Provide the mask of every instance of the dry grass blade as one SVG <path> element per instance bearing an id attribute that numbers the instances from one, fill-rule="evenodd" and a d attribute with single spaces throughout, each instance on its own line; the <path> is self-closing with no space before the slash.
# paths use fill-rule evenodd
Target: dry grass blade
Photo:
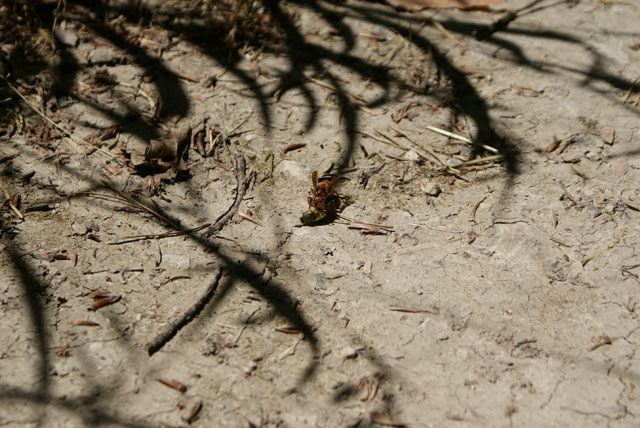
<path id="1" fill-rule="evenodd" d="M 482 158 L 478 158 L 467 161 L 462 162 L 456 165 L 458 167 L 464 167 L 476 165 L 486 163 L 490 163 L 502 160 L 504 156 L 500 154 L 496 155 L 488 156 Z"/>
<path id="2" fill-rule="evenodd" d="M 441 312 L 438 311 L 421 309 L 417 308 L 405 307 L 393 307 L 388 310 L 390 310 L 395 312 L 412 313 L 425 313 L 437 315 Z"/>
<path id="3" fill-rule="evenodd" d="M 441 32 L 450 40 L 455 44 L 459 46 L 463 46 L 463 43 L 452 35 L 441 23 L 437 21 L 432 19 L 432 22 L 435 27 Z"/>
<path id="4" fill-rule="evenodd" d="M 162 221 L 171 227 L 178 230 L 182 229 L 181 226 L 158 212 L 155 208 L 152 208 L 139 201 L 133 196 L 111 187 L 108 183 L 103 183 L 104 185 L 117 194 L 116 196 L 107 194 L 95 192 L 81 192 L 80 195 L 83 195 L 114 202 L 118 202 L 138 210 L 145 212 Z"/>
<path id="5" fill-rule="evenodd" d="M 440 165 L 445 168 L 449 168 L 444 161 L 432 151 L 420 144 L 409 136 L 406 132 L 402 130 L 395 126 L 391 125 L 390 128 L 411 142 L 422 150 L 427 154 Z M 455 169 L 451 168 L 451 170 L 455 171 Z"/>
<path id="6" fill-rule="evenodd" d="M 365 235 L 384 235 L 388 233 L 388 232 L 372 224 L 358 223 L 353 223 L 348 226 L 349 229 L 360 230 L 361 233 Z"/>
<path id="7" fill-rule="evenodd" d="M 452 133 L 448 131 L 432 126 L 426 126 L 426 128 L 432 131 L 448 137 L 457 140 L 470 144 L 474 145 L 474 142 L 470 139 L 460 135 Z M 478 146 L 490 152 L 497 154 L 499 153 L 499 150 L 491 146 L 480 144 Z"/>
<path id="8" fill-rule="evenodd" d="M 627 230 L 628 229 L 624 228 L 622 230 L 616 239 L 616 240 L 609 244 L 608 246 L 604 247 L 592 255 L 587 257 L 582 260 L 582 265 L 584 266 L 590 261 L 596 258 L 604 253 L 609 250 L 614 248 L 622 239 L 625 234 L 626 234 Z"/>
<path id="9" fill-rule="evenodd" d="M 343 216 L 338 216 L 342 219 L 346 221 L 349 229 L 360 230 L 362 234 L 383 235 L 387 234 L 394 231 L 394 229 L 388 226 L 358 221 L 351 219 L 349 219 Z"/>
<path id="10" fill-rule="evenodd" d="M 394 230 L 388 226 L 378 225 L 380 224 L 367 223 L 360 221 L 352 221 L 347 227 L 350 229 L 358 230 L 364 235 L 385 235 Z"/>
<path id="11" fill-rule="evenodd" d="M 447 165 L 434 153 L 424 148 L 400 129 L 393 126 L 389 126 L 394 130 L 413 143 L 416 147 L 411 147 L 411 146 L 393 138 L 393 137 L 386 133 L 377 129 L 374 129 L 376 132 L 384 137 L 389 141 L 397 146 L 406 150 L 411 150 L 417 153 L 419 156 L 427 161 L 434 160 L 440 165 L 438 169 L 446 172 L 464 181 L 469 181 L 460 176 L 460 171 Z M 389 142 L 385 141 L 383 142 L 387 143 Z"/>
<path id="12" fill-rule="evenodd" d="M 262 224 L 256 220 L 250 215 L 246 213 L 240 212 L 238 212 L 238 216 L 251 222 L 259 226 L 262 226 Z"/>
<path id="13" fill-rule="evenodd" d="M 116 245 L 134 242 L 144 240 L 154 239 L 158 239 L 181 236 L 183 235 L 197 232 L 210 226 L 210 222 L 205 224 L 194 228 L 178 231 L 168 232 L 166 233 L 156 234 L 134 235 L 122 237 L 116 240 L 110 241 L 106 244 L 111 245 Z"/>

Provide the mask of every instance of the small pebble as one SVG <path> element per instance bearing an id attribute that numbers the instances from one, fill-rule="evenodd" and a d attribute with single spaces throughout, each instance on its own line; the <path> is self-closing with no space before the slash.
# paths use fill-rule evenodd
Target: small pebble
<path id="1" fill-rule="evenodd" d="M 437 197 L 441 192 L 442 191 L 440 187 L 437 183 L 430 182 L 426 184 L 425 185 L 424 192 L 428 195 L 432 196 Z"/>

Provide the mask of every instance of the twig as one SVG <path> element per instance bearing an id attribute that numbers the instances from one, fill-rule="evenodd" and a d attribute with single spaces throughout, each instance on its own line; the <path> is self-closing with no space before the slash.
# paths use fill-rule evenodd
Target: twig
<path id="1" fill-rule="evenodd" d="M 622 201 L 624 205 L 631 209 L 636 211 L 640 211 L 640 206 L 632 203 L 629 201 Z"/>
<path id="2" fill-rule="evenodd" d="M 607 246 L 601 249 L 592 255 L 583 259 L 582 261 L 582 265 L 584 266 L 590 261 L 596 258 L 604 253 L 608 250 L 613 248 L 620 242 L 627 230 L 628 229 L 624 228 L 622 230 L 614 242 L 611 243 Z"/>
<path id="3" fill-rule="evenodd" d="M 559 183 L 559 184 L 563 190 L 568 199 L 575 205 L 579 205 L 577 201 L 575 199 L 571 194 L 563 183 Z"/>
<path id="4" fill-rule="evenodd" d="M 112 187 L 107 182 L 103 182 L 104 185 L 117 194 L 116 196 L 94 192 L 82 192 L 78 195 L 84 195 L 94 197 L 94 198 L 107 200 L 120 202 L 150 214 L 160 220 L 177 230 L 181 230 L 182 227 L 158 212 L 142 203 L 130 195 Z"/>
<path id="5" fill-rule="evenodd" d="M 241 330 L 234 341 L 234 343 L 232 344 L 236 345 L 239 340 L 246 329 L 252 317 L 257 313 L 258 309 L 257 309 L 253 311 L 246 320 Z"/>
<path id="6" fill-rule="evenodd" d="M 405 143 L 395 139 L 388 134 L 378 129 L 373 128 L 378 134 L 383 136 L 391 142 L 403 149 L 408 150 L 414 151 L 421 157 L 427 160 L 430 160 L 430 154 L 422 149 L 423 148 L 413 147 Z M 446 164 L 442 163 L 436 156 L 437 161 L 446 168 L 447 168 Z"/>
<path id="7" fill-rule="evenodd" d="M 179 330 L 188 324 L 197 314 L 201 312 L 204 307 L 209 301 L 215 292 L 219 283 L 222 273 L 222 268 L 218 266 L 218 270 L 213 280 L 209 285 L 202 296 L 179 318 L 173 321 L 153 340 L 146 345 L 146 350 L 150 356 L 157 352 L 177 334 Z"/>
<path id="8" fill-rule="evenodd" d="M 396 147 L 395 145 L 385 139 L 381 138 L 369 133 L 360 131 L 355 131 L 358 133 L 366 137 L 370 138 L 374 140 L 391 146 Z"/>
<path id="9" fill-rule="evenodd" d="M 481 158 L 477 158 L 475 159 L 462 162 L 456 165 L 456 167 L 463 167 L 470 166 L 482 163 L 487 163 L 497 161 L 503 159 L 503 155 L 499 154 L 495 155 L 493 155 Z"/>
<path id="10" fill-rule="evenodd" d="M 246 161 L 244 157 L 240 152 L 236 156 L 236 176 L 237 182 L 236 197 L 234 202 L 230 208 L 223 214 L 219 216 L 215 223 L 203 234 L 207 237 L 219 232 L 233 216 L 237 212 L 246 192 L 245 177 Z"/>
<path id="11" fill-rule="evenodd" d="M 452 35 L 441 23 L 433 19 L 431 19 L 433 25 L 455 44 L 463 47 L 463 43 Z"/>
<path id="12" fill-rule="evenodd" d="M 372 234 L 385 234 L 395 231 L 392 227 L 380 224 L 376 224 L 360 221 L 346 217 L 342 215 L 338 214 L 337 217 L 345 221 L 349 229 L 353 229 L 362 230 L 365 235 L 367 231 Z"/>
<path id="13" fill-rule="evenodd" d="M 107 243 L 109 245 L 116 245 L 134 242 L 143 240 L 154 239 L 159 239 L 171 237 L 175 237 L 190 233 L 194 233 L 212 225 L 209 223 L 193 228 L 179 231 L 175 231 L 157 234 L 134 235 L 122 237 L 117 240 L 114 240 Z"/>
<path id="14" fill-rule="evenodd" d="M 484 197 L 475 204 L 472 210 L 469 220 L 471 222 L 476 223 L 475 216 L 478 209 L 481 204 L 486 198 L 487 197 Z"/>
<path id="15" fill-rule="evenodd" d="M 241 127 L 251 118 L 253 114 L 251 113 L 228 133 L 227 136 L 230 138 L 236 135 L 236 131 Z"/>

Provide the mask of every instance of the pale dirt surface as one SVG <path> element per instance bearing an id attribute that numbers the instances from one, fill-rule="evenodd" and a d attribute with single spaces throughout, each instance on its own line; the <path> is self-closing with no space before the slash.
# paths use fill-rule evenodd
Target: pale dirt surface
<path id="1" fill-rule="evenodd" d="M 122 19 L 123 28 L 138 38 L 139 51 L 69 21 L 67 29 L 80 39 L 66 52 L 86 67 L 72 76 L 76 98 L 58 96 L 59 110 L 50 114 L 79 138 L 117 124 L 122 134 L 112 152 L 143 150 L 150 139 L 163 136 L 161 129 L 127 117 L 134 111 L 151 116 L 150 101 L 134 91 L 140 86 L 151 99 L 162 97 L 163 123 L 172 130 L 204 124 L 231 134 L 213 155 L 205 158 L 189 147 L 188 179 L 165 182 L 153 200 L 160 211 L 187 229 L 215 221 L 233 202 L 236 192 L 235 155 L 244 154 L 251 183 L 237 212 L 251 216 L 259 225 L 236 214 L 215 239 L 196 232 L 181 236 L 109 245 L 128 236 L 172 231 L 152 216 L 80 192 L 91 191 L 114 195 L 103 183 L 146 200 L 147 180 L 100 151 L 83 157 L 58 138 L 48 154 L 21 132 L 2 142 L 2 155 L 18 154 L 3 165 L 2 187 L 23 197 L 24 222 L 4 206 L 0 266 L 0 425 L 56 427 L 178 427 L 195 402 L 203 406 L 192 426 L 269 427 L 428 426 L 601 426 L 628 427 L 640 425 L 638 290 L 640 230 L 640 133 L 637 88 L 622 102 L 640 72 L 640 51 L 629 48 L 640 42 L 640 5 L 635 2 L 583 0 L 571 3 L 544 1 L 486 40 L 477 40 L 471 33 L 504 15 L 443 10 L 434 16 L 462 45 L 446 37 L 423 15 L 398 14 L 384 5 L 356 2 L 285 7 L 299 15 L 286 43 L 283 51 L 249 49 L 233 65 L 194 38 L 167 35 L 161 24 L 142 38 L 135 17 Z M 394 231 L 386 235 L 364 235 L 340 222 L 299 228 L 314 169 L 325 171 L 334 161 L 352 168 L 337 187 L 354 202 L 343 211 L 345 217 L 390 226 Z M 468 146 L 427 130 L 430 125 L 482 140 L 508 154 L 507 161 L 463 170 L 462 179 L 434 173 L 413 153 L 364 135 L 380 130 L 411 146 L 388 126 L 393 125 L 449 162 L 472 155 Z M 201 313 L 151 357 L 144 346 L 197 301 L 222 265 L 224 272 L 215 294 Z M 365 110 L 339 101 L 330 90 L 305 78 L 311 77 L 363 98 Z M 142 81 L 147 66 L 167 69 L 198 78 Z M 93 291 L 107 291 L 123 297 L 118 303 L 90 312 Z M 101 69 L 116 77 L 118 85 L 98 92 L 89 79 Z M 430 179 L 444 190 L 438 197 L 426 197 L 418 182 Z M 158 382 L 159 378 L 179 381 L 189 388 L 183 394 Z M 396 125 L 391 116 L 409 102 L 408 116 Z M 158 47 L 175 40 L 151 66 L 139 57 L 157 58 Z M 362 173 L 385 164 L 363 187 Z M 504 1 L 508 11 L 525 6 L 529 1 Z M 294 142 L 307 145 L 281 156 L 282 148 Z M 27 207 L 47 203 L 54 210 L 25 212 Z M 556 136 L 562 142 L 554 152 L 544 151 Z M 419 86 L 422 75 L 427 90 L 409 90 L 406 85 Z M 281 332 L 295 325 L 312 333 Z M 93 320 L 95 327 L 73 325 L 78 320 Z M 270 180 L 269 149 L 276 157 Z M 25 119 L 36 122 L 38 117 L 24 109 Z M 30 170 L 36 171 L 28 182 L 20 178 Z M 27 99 L 39 106 L 35 90 Z M 377 47 L 366 34 L 380 36 Z M 288 90 L 279 87 L 288 76 Z"/>

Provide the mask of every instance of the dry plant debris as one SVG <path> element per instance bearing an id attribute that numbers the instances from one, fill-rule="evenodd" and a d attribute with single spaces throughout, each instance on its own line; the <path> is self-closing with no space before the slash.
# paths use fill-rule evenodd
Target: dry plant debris
<path id="1" fill-rule="evenodd" d="M 615 372 L 620 382 L 610 382 L 596 367 L 601 356 L 617 367 L 633 367 L 637 316 L 633 293 L 640 276 L 635 261 L 638 162 L 632 144 L 639 82 L 607 57 L 633 59 L 633 36 L 616 32 L 621 42 L 614 46 L 586 19 L 573 27 L 564 25 L 573 9 L 600 22 L 626 18 L 612 4 L 604 15 L 599 4 L 530 1 L 526 14 L 534 34 L 501 32 L 521 11 L 508 11 L 484 32 L 489 16 L 444 11 L 436 15 L 395 13 L 387 5 L 348 2 L 162 1 L 136 3 L 135 11 L 102 1 L 100 14 L 72 1 L 0 2 L 0 153 L 2 289 L 0 309 L 6 339 L 0 355 L 5 383 L 26 398 L 32 392 L 23 379 L 45 379 L 56 406 L 47 406 L 46 417 L 84 417 L 68 399 L 103 390 L 94 405 L 115 424 L 186 425 L 201 417 L 203 425 L 304 426 L 303 417 L 329 427 L 349 422 L 386 426 L 413 426 L 423 421 L 523 425 L 537 417 L 572 418 L 585 425 L 603 419 L 632 424 L 639 412 L 625 370 Z M 340 189 L 357 200 L 337 221 L 315 228 L 297 228 L 300 211 L 328 202 L 307 200 L 307 178 L 313 169 L 342 174 Z M 38 345 L 38 330 L 23 320 L 31 314 L 42 314 L 46 352 L 72 359 L 52 359 L 40 376 L 18 356 Z M 185 392 L 186 383 L 158 376 L 160 372 L 192 381 L 174 413 L 174 402 L 131 392 L 131 384 Z M 589 391 L 596 381 L 604 391 L 592 414 L 567 407 L 568 391 Z M 495 1 L 388 1 L 415 12 L 424 7 L 485 8 Z M 27 273 L 39 288 L 41 303 L 29 312 L 20 273 Z M 345 402 L 327 403 L 325 386 L 337 377 L 344 379 Z M 492 395 L 491 405 L 450 402 L 463 390 Z M 478 40 L 496 32 L 506 43 L 488 60 L 477 55 L 491 45 Z M 37 415 L 40 403 L 23 401 L 7 422 L 22 421 L 24 410 Z M 91 380 L 79 379 L 78 359 L 101 366 Z M 120 345 L 146 345 L 151 356 L 118 352 Z M 535 316 L 534 339 L 514 340 Z M 533 66 L 509 57 L 532 54 L 540 60 Z M 584 321 L 578 331 L 557 317 Z M 567 354 L 577 363 L 571 372 L 563 371 Z M 89 281 L 104 290 L 85 297 Z M 615 330 L 602 337 L 601 325 L 615 325 Z M 82 319 L 89 301 L 94 320 Z M 547 26 L 549 38 L 531 37 Z M 424 387 L 443 392 L 423 398 Z M 126 305 L 105 309 L 127 295 Z M 522 166 L 522 174 L 510 174 L 509 166 Z M 178 131 L 188 122 L 192 135 Z M 557 75 L 566 87 L 548 81 Z M 246 273 L 226 268 L 238 263 Z M 554 52 L 557 42 L 571 48 Z M 590 104 L 605 93 L 607 102 Z"/>

